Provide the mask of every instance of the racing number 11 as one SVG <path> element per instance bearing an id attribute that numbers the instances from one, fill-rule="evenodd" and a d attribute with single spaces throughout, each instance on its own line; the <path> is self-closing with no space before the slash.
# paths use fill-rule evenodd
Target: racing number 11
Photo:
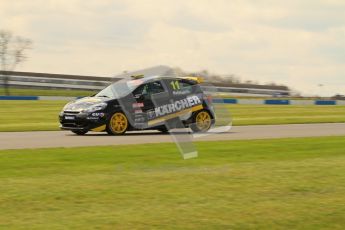
<path id="1" fill-rule="evenodd" d="M 179 82 L 177 81 L 171 81 L 170 83 L 172 86 L 173 90 L 179 90 L 180 88 Z"/>

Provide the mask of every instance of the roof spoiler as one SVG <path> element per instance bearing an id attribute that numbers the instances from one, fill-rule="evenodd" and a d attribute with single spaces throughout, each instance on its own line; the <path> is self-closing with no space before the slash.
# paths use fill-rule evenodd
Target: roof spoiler
<path id="1" fill-rule="evenodd" d="M 197 76 L 187 76 L 185 77 L 181 77 L 184 79 L 191 80 L 195 81 L 199 84 L 204 82 L 204 78 Z"/>
<path id="2" fill-rule="evenodd" d="M 136 80 L 137 79 L 145 78 L 144 77 L 144 75 L 142 74 L 138 74 L 140 75 L 132 75 L 131 78 Z"/>

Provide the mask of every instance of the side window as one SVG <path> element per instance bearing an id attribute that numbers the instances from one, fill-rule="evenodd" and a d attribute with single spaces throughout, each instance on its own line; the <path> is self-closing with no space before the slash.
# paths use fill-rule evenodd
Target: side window
<path id="1" fill-rule="evenodd" d="M 144 96 L 164 92 L 164 89 L 162 85 L 159 81 L 155 82 L 154 82 L 146 84 L 140 86 L 136 89 L 133 91 L 133 95 L 136 97 Z"/>
<path id="2" fill-rule="evenodd" d="M 143 95 L 147 95 L 149 90 L 149 85 L 147 84 L 145 84 L 138 87 L 138 88 L 133 91 L 133 96 L 137 97 Z"/>
<path id="3" fill-rule="evenodd" d="M 180 80 L 180 84 L 179 82 L 181 89 L 189 90 L 193 90 L 192 89 L 193 84 L 189 82 L 182 80 Z"/>
<path id="4" fill-rule="evenodd" d="M 149 93 L 152 94 L 154 94 L 161 93 L 165 91 L 162 85 L 159 81 L 154 82 L 150 83 Z"/>
<path id="5" fill-rule="evenodd" d="M 181 79 L 174 79 L 169 81 L 169 86 L 173 92 L 176 92 L 180 94 L 183 93 L 190 93 L 192 92 L 192 88 L 194 84 L 188 81 Z"/>
<path id="6" fill-rule="evenodd" d="M 173 91 L 177 91 L 181 89 L 180 82 L 179 80 L 170 80 L 169 85 L 172 90 Z"/>

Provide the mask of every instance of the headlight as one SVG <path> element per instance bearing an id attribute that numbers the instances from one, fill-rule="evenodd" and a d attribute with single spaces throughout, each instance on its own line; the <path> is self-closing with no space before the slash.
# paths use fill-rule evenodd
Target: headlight
<path id="1" fill-rule="evenodd" d="M 107 107 L 107 103 L 101 102 L 103 103 L 100 103 L 93 105 L 92 106 L 88 108 L 83 110 L 83 112 L 85 112 L 89 113 L 94 112 L 96 111 L 105 109 Z"/>

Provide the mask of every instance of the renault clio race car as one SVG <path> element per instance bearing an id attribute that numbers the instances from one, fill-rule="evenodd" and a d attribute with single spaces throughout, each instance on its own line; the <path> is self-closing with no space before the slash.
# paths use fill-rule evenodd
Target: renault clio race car
<path id="1" fill-rule="evenodd" d="M 190 127 L 194 132 L 205 132 L 211 128 L 215 121 L 215 115 L 210 97 L 206 96 L 199 85 L 201 79 L 194 77 L 164 77 L 154 76 L 144 77 L 140 75 L 118 81 L 110 85 L 93 96 L 79 99 L 66 104 L 59 115 L 60 124 L 60 129 L 69 130 L 78 135 L 86 134 L 89 131 L 104 131 L 111 135 L 120 135 L 132 130 L 158 130 L 162 132 L 168 132 L 169 129 Z"/>

